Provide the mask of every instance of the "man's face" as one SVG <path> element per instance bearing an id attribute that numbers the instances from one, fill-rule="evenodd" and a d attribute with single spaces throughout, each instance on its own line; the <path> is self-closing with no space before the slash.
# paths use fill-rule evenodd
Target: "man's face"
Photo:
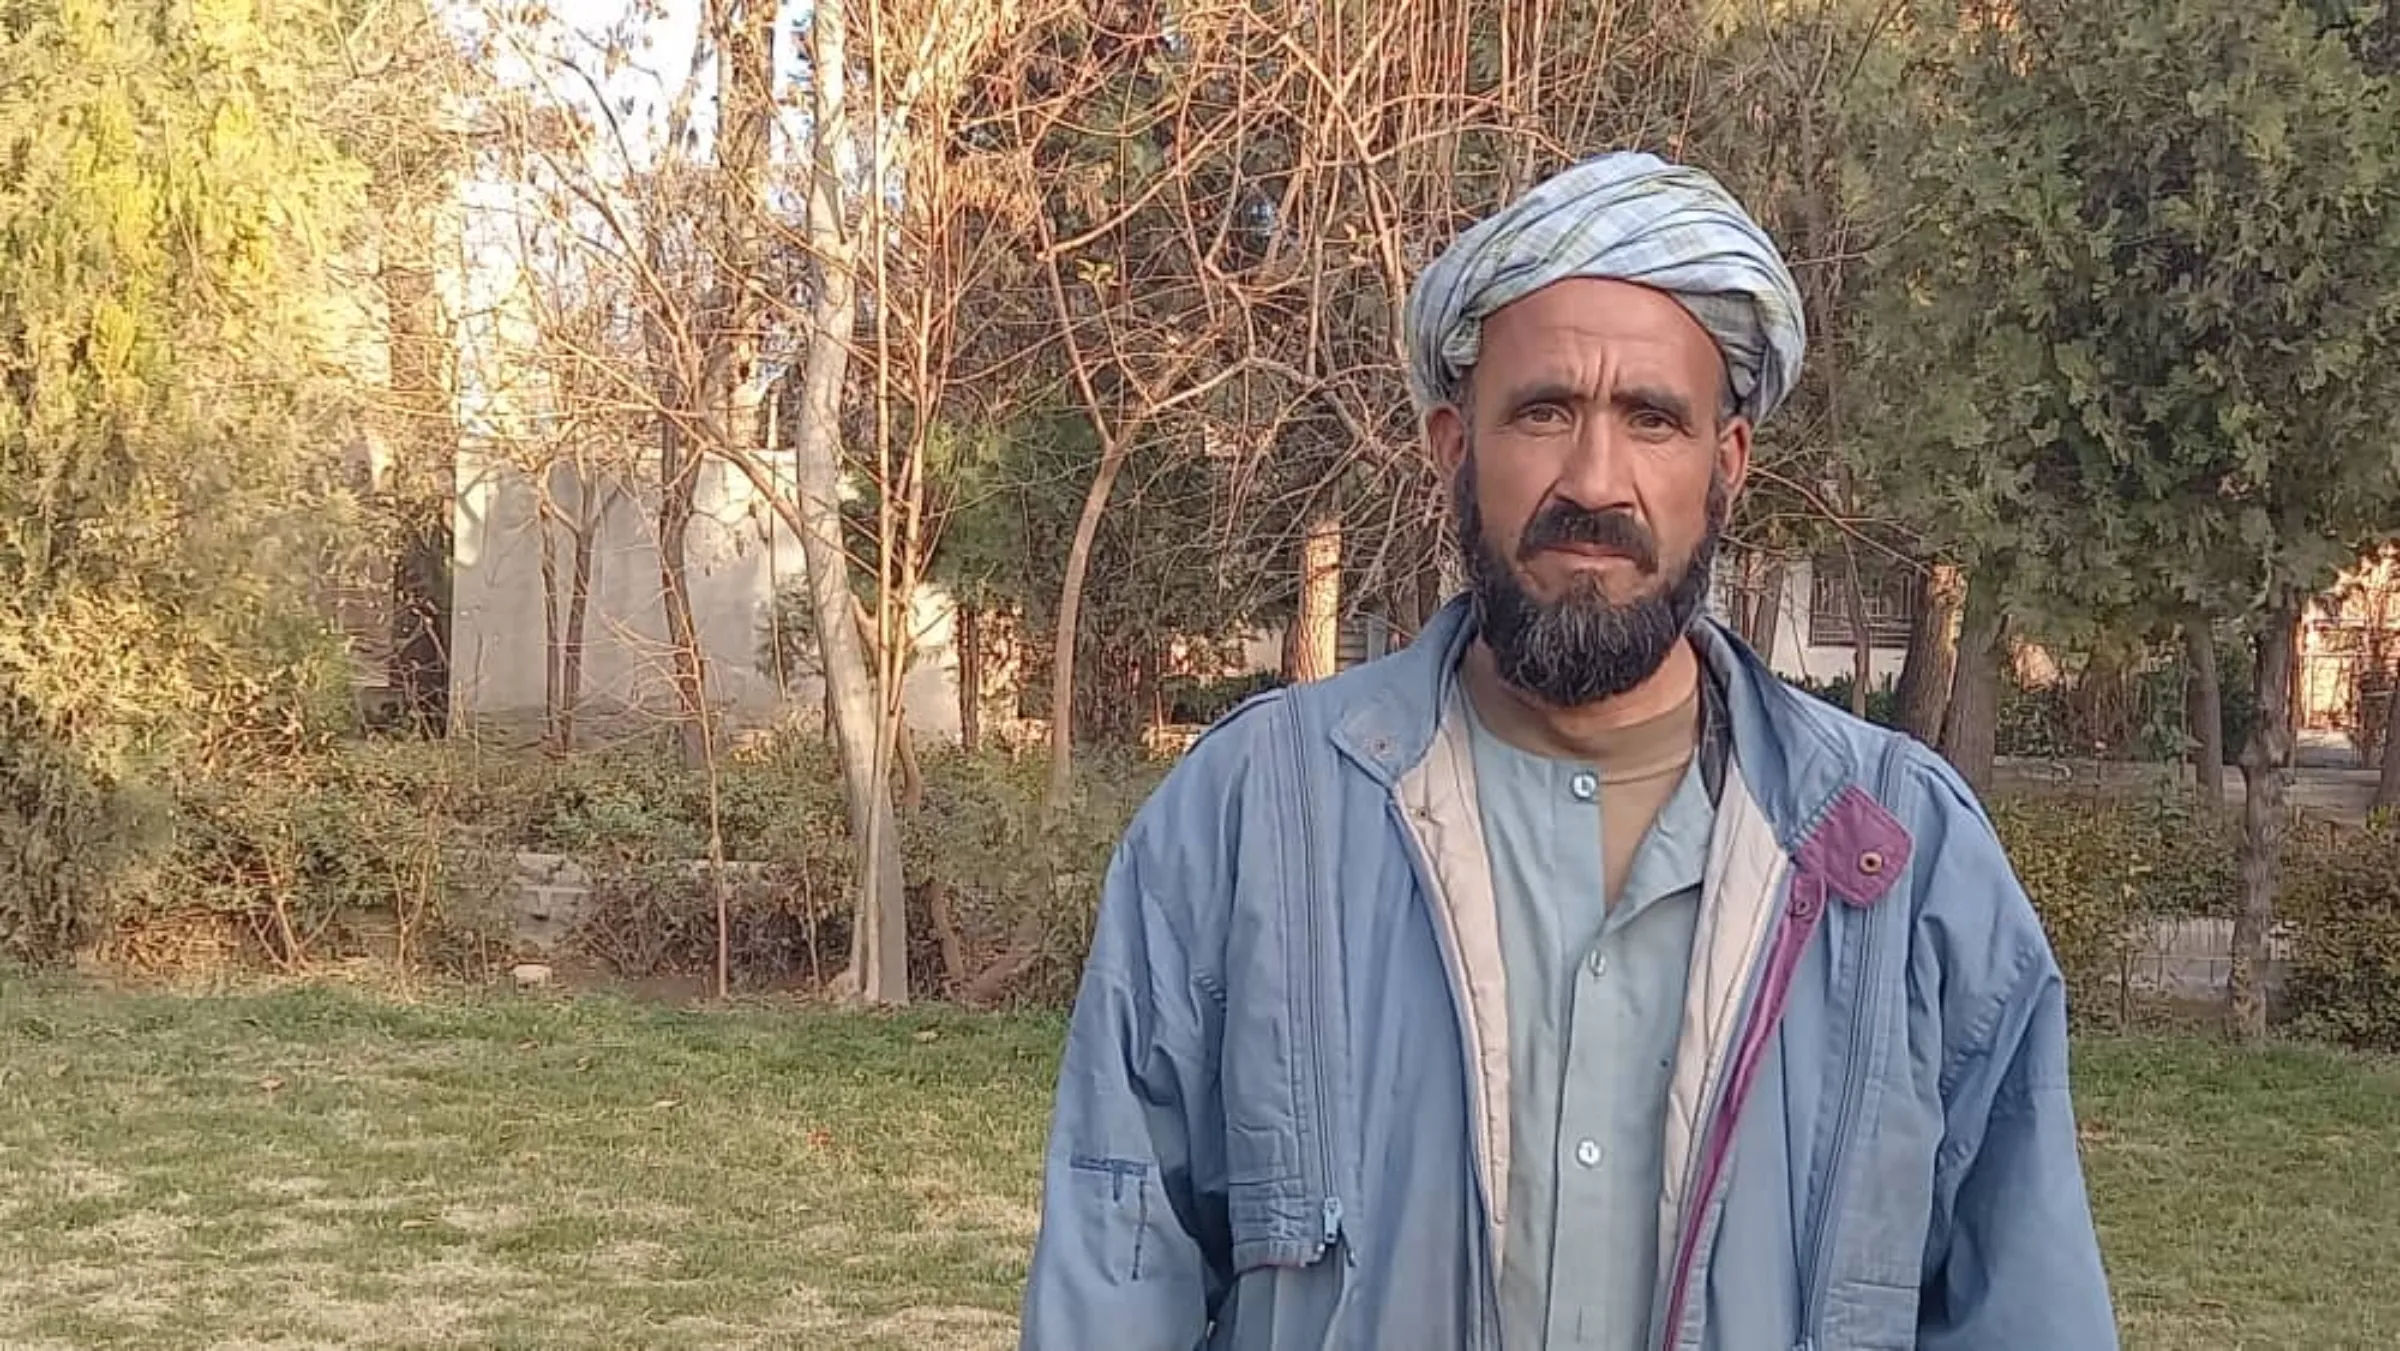
<path id="1" fill-rule="evenodd" d="M 1438 464 L 1453 480 L 1463 553 L 1485 640 L 1509 684 L 1555 707 L 1576 707 L 1620 695 L 1654 674 L 1705 603 L 1710 562 L 1730 504 L 1746 477 L 1751 427 L 1727 412 L 1723 358 L 1705 329 L 1668 295 L 1628 283 L 1576 278 L 1540 290 L 1488 318 L 1463 408 L 1438 408 L 1427 421 Z"/>

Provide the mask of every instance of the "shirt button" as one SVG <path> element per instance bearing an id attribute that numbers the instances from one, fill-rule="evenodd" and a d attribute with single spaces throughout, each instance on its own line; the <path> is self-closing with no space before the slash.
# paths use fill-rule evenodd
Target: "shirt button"
<path id="1" fill-rule="evenodd" d="M 1581 771 L 1574 774 L 1569 781 L 1569 788 L 1574 797 L 1580 801 L 1589 802 L 1594 799 L 1597 789 L 1596 776 L 1588 771 Z"/>
<path id="2" fill-rule="evenodd" d="M 1575 1150 L 1575 1157 L 1579 1165 L 1585 1168 L 1595 1167 L 1601 1162 L 1602 1150 L 1595 1140 L 1585 1139 L 1577 1143 Z"/>
<path id="3" fill-rule="evenodd" d="M 1605 951 L 1595 950 L 1588 959 L 1587 966 L 1592 976 L 1597 977 L 1605 976 L 1608 968 L 1608 960 Z"/>

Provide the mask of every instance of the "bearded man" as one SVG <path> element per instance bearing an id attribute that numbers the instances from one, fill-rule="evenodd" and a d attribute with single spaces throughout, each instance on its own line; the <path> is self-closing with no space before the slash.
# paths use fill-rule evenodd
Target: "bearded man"
<path id="1" fill-rule="evenodd" d="M 1714 548 L 1749 470 L 1753 431 L 1793 387 L 1805 347 L 1800 297 L 1772 242 L 1713 178 L 1645 155 L 1618 153 L 1573 166 L 1462 235 L 1419 279 L 1406 312 L 1413 392 L 1436 463 L 1451 481 L 1468 586 L 1405 650 L 1331 680 L 1253 700 L 1206 735 L 1142 809 L 1111 865 L 1059 1082 L 1021 1344 L 1044 1351 L 1604 1348 L 1608 1351 L 2105 1351 L 2117 1337 L 2077 1155 L 2061 976 L 2033 911 L 1979 805 L 1938 757 L 1789 688 L 1704 611 Z"/>

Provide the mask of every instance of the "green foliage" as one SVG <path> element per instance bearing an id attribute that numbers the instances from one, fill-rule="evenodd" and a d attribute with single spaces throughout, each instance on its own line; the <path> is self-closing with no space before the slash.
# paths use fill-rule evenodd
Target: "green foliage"
<path id="1" fill-rule="evenodd" d="M 457 809 L 439 782 L 402 785 L 380 774 L 374 760 L 312 757 L 254 766 L 186 784 L 174 803 L 172 846 L 137 885 L 125 886 L 109 917 L 120 949 L 150 928 L 182 926 L 206 917 L 279 967 L 296 968 L 348 957 L 379 955 L 406 967 L 474 975 L 488 971 L 507 950 L 507 933 L 498 902 L 509 860 L 488 841 L 460 828 Z"/>
<path id="2" fill-rule="evenodd" d="M 313 942 L 311 957 L 345 955 L 363 916 L 420 907 L 453 954 L 485 954 L 493 873 L 517 849 L 569 855 L 591 876 L 592 900 L 568 942 L 629 976 L 710 972 L 716 959 L 716 897 L 705 870 L 711 823 L 710 780 L 662 755 L 632 751 L 559 760 L 475 752 L 473 747 L 403 744 L 347 748 L 310 775 L 230 786 L 207 801 L 206 831 L 185 830 L 172 896 L 202 895 L 210 908 L 271 937 L 281 904 Z M 932 914 L 937 891 L 972 978 L 1006 958 L 1025 956 L 999 994 L 1022 1001 L 1064 1002 L 1079 973 L 1109 854 L 1161 771 L 1159 765 L 1101 751 L 1089 756 L 1070 810 L 1052 822 L 1040 810 L 1045 766 L 1038 758 L 924 748 L 925 802 L 900 820 L 914 988 L 955 995 Z M 739 984 L 816 983 L 847 962 L 855 859 L 832 751 L 816 737 L 786 736 L 720 764 L 714 804 L 726 860 L 730 956 Z M 442 840 L 440 875 L 426 872 L 426 840 Z M 1038 936 L 1031 954 L 1014 952 L 1026 933 Z"/>
<path id="3" fill-rule="evenodd" d="M 1856 679 L 1847 673 L 1821 680 L 1798 679 L 1791 682 L 1798 688 L 1846 712 L 1852 709 Z M 1868 692 L 1865 717 L 1869 721 L 1883 727 L 1897 727 L 1899 714 L 1895 681 L 1888 677 L 1873 683 Z"/>
<path id="4" fill-rule="evenodd" d="M 2230 915 L 2236 902 L 2238 832 L 2229 817 L 2196 809 L 2184 793 L 2140 799 L 2069 794 L 2009 796 L 1992 802 L 1990 811 L 2014 869 L 2040 914 L 2068 983 L 2071 1010 L 2081 1022 L 2124 1020 L 2131 1011 L 2130 962 L 2142 942 L 2147 924 L 2157 919 Z"/>
<path id="5" fill-rule="evenodd" d="M 1211 726 L 1245 700 L 1284 685 L 1285 681 L 1280 671 L 1262 671 L 1244 675 L 1220 677 L 1173 677 L 1165 682 L 1166 721 L 1171 724 L 1190 726 Z"/>
<path id="6" fill-rule="evenodd" d="M 1080 616 L 1079 733 L 1123 745 L 1137 738 L 1151 708 L 1143 682 L 1157 676 L 1170 649 L 1181 648 L 1205 680 L 1227 665 L 1225 636 L 1255 627 L 1280 576 L 1275 558 L 1241 546 L 1227 534 L 1236 486 L 1233 468 L 1165 438 L 1150 438 L 1133 449 L 1095 540 Z M 961 459 L 956 504 L 946 518 L 930 575 L 947 589 L 1012 617 L 1016 633 L 1030 640 L 1020 694 L 1038 707 L 1046 697 L 1050 644 L 1069 547 L 1099 449 L 1085 419 L 1065 414 L 1029 415 L 1007 433 L 974 443 L 974 456 Z"/>
<path id="7" fill-rule="evenodd" d="M 181 779 L 315 739 L 348 678 L 313 607 L 349 509 L 336 486 L 345 396 L 330 372 L 345 335 L 330 263 L 355 213 L 362 176 L 316 121 L 312 87 L 344 57 L 328 15 L 308 7 L 63 1 L 14 7 L 0 25 L 0 165 L 0 495 L 0 754 L 11 785 L 0 805 L 0 942 L 27 958 L 54 959 L 92 926 L 113 876 L 145 842 L 149 807 Z"/>
<path id="8" fill-rule="evenodd" d="M 2400 827 L 2388 819 L 2363 828 L 2307 825 L 2287 839 L 2286 874 L 2277 906 L 2293 938 L 2284 995 L 2286 1008 L 2304 1034 L 2354 1046 L 2387 1051 L 2400 1050 Z"/>
<path id="9" fill-rule="evenodd" d="M 1947 553 L 2006 578 L 2024 609 L 2044 604 L 2087 616 L 2188 606 L 2229 617 L 2321 587 L 2400 498 L 2387 429 L 2400 405 L 2400 371 L 2386 356 L 2400 322 L 2400 219 L 2387 206 L 2400 178 L 2400 112 L 2390 79 L 2366 68 L 2312 8 L 2282 0 L 2041 0 L 2018 8 L 2014 23 L 1940 28 L 1917 109 L 1927 129 L 1907 189 L 1916 218 L 1880 266 L 1867 387 L 1879 398 L 1876 480 L 1901 513 L 1930 525 Z"/>

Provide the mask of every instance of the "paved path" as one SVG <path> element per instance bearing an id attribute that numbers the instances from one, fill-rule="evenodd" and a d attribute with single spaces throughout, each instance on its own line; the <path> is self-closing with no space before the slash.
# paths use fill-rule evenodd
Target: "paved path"
<path id="1" fill-rule="evenodd" d="M 2004 760 L 1997 765 L 1997 782 L 2002 788 L 2043 792 L 2105 791 L 2112 792 L 2151 792 L 2181 779 L 2180 766 L 2090 761 Z M 2364 821 L 2377 786 L 2378 774 L 2365 769 L 2306 766 L 2294 770 L 2287 798 L 2293 807 L 2330 820 L 2353 824 Z M 2229 768 L 2226 777 L 2227 803 L 2238 807 L 2247 787 L 2238 769 Z"/>

